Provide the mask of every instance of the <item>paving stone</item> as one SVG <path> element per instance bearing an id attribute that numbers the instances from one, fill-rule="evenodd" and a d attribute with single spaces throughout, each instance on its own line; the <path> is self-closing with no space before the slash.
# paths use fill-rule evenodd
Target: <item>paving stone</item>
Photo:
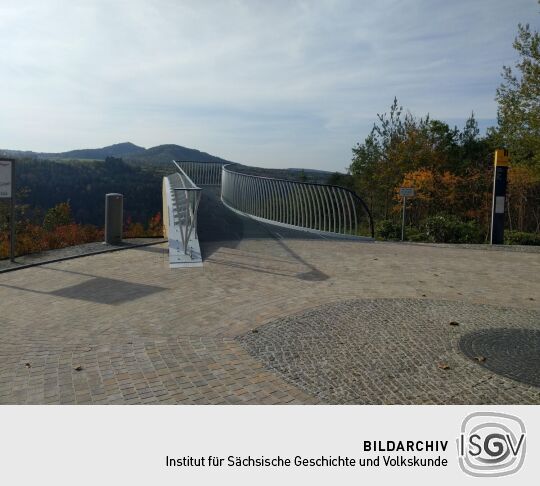
<path id="1" fill-rule="evenodd" d="M 493 373 L 494 368 L 469 359 L 459 350 L 459 343 L 472 332 L 477 336 L 503 335 L 497 342 L 499 361 L 508 360 L 503 373 L 511 377 L 522 376 L 517 373 L 515 359 L 509 351 L 511 347 L 509 336 L 519 333 L 518 348 L 512 347 L 513 352 L 522 352 L 530 362 L 526 371 L 530 383 L 538 382 L 538 344 L 531 341 L 540 334 L 540 312 L 534 310 L 506 308 L 485 305 L 413 299 L 360 299 L 326 305 L 268 323 L 258 328 L 258 333 L 249 332 L 236 339 L 252 356 L 263 363 L 268 371 L 278 372 L 283 379 L 326 403 L 343 404 L 444 404 L 457 403 L 480 404 L 540 404 L 540 388 L 508 379 Z M 264 388 L 258 390 L 259 374 L 247 388 L 261 398 Z M 437 366 L 440 362 L 449 364 L 447 371 Z M 460 323 L 458 327 L 448 325 L 453 320 Z"/>
<path id="2" fill-rule="evenodd" d="M 473 317 L 486 328 L 499 326 L 534 327 L 524 314 L 539 311 L 540 299 L 530 300 L 540 294 L 540 267 L 539 254 L 386 243 L 285 239 L 263 232 L 255 239 L 203 242 L 204 268 L 169 270 L 166 260 L 142 248 L 43 265 L 0 275 L 0 301 L 3 305 L 0 332 L 0 403 L 161 403 L 159 397 L 168 403 L 468 403 L 540 403 L 536 388 L 511 387 L 511 379 L 500 377 L 461 355 L 455 341 L 462 332 L 475 329 Z M 308 330 L 302 343 L 297 333 L 288 347 L 272 337 L 269 341 L 276 354 L 250 348 L 244 339 L 264 339 L 267 326 L 314 311 L 320 334 Z M 438 340 L 430 326 L 442 319 L 455 318 L 461 326 L 448 326 Z M 342 306 L 360 300 L 371 309 L 358 315 L 362 307 L 352 307 L 352 318 L 339 313 Z M 475 396 L 456 389 L 453 376 L 470 372 L 463 384 L 475 390 Z M 452 367 L 446 374 L 430 361 L 436 350 Z M 316 391 L 307 386 L 309 375 L 318 368 L 323 385 Z M 491 316 L 520 316 L 521 320 L 489 322 L 481 317 L 484 310 Z M 338 328 L 357 322 L 354 343 Z M 320 336 L 329 334 L 332 328 L 335 332 L 332 350 Z M 372 368 L 386 355 L 386 374 Z M 359 328 L 370 329 L 374 339 L 363 341 Z M 359 356 L 374 357 L 367 373 L 368 361 L 363 366 Z M 303 276 L 314 271 L 320 278 L 307 281 Z M 96 284 L 106 286 L 109 297 L 97 291 Z M 418 335 L 421 329 L 431 338 L 424 343 Z M 448 309 L 464 310 L 452 318 Z M 444 334 L 453 333 L 451 346 Z M 406 343 L 410 344 L 407 355 L 402 351 Z M 371 316 L 379 325 L 370 327 Z"/>

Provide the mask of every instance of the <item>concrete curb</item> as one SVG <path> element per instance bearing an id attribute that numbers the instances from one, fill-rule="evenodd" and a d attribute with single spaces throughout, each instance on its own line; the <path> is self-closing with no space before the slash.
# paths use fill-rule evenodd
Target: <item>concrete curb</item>
<path id="1" fill-rule="evenodd" d="M 54 263 L 90 256 L 132 249 L 140 247 L 152 246 L 159 244 L 165 243 L 169 240 L 164 239 L 164 240 L 147 243 L 134 244 L 128 246 L 112 248 L 74 255 L 66 256 L 44 261 L 26 264 L 22 264 L 18 266 L 2 269 L 0 269 L 0 274 L 6 273 L 47 264 Z"/>

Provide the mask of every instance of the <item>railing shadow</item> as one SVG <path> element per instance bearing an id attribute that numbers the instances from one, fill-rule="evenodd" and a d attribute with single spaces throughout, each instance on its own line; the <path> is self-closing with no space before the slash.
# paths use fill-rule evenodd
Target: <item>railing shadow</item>
<path id="1" fill-rule="evenodd" d="M 212 187 L 203 189 L 199 211 L 199 218 L 198 233 L 203 259 L 216 264 L 299 279 L 309 281 L 320 281 L 328 279 L 327 275 L 305 260 L 287 245 L 284 239 L 312 240 L 320 240 L 325 239 L 318 234 L 286 228 L 275 227 L 236 213 L 225 207 L 221 202 L 219 196 L 219 187 Z M 249 239 L 254 240 L 270 240 L 286 254 L 290 259 L 283 259 L 269 258 L 265 255 L 257 255 L 256 260 L 262 263 L 253 262 L 253 255 L 244 257 L 241 262 L 233 260 L 229 257 L 222 258 L 216 254 L 224 249 L 237 249 L 241 242 Z M 283 268 L 292 263 L 297 269 Z"/>
<path id="2" fill-rule="evenodd" d="M 79 272 L 74 271 L 43 266 L 44 267 L 36 267 L 36 270 L 59 272 L 85 277 L 83 281 L 54 290 L 46 291 L 27 288 L 19 286 L 0 283 L 0 287 L 23 291 L 36 294 L 52 296 L 72 299 L 107 305 L 118 305 L 145 297 L 160 292 L 168 290 L 167 288 L 151 285 L 137 283 Z"/>

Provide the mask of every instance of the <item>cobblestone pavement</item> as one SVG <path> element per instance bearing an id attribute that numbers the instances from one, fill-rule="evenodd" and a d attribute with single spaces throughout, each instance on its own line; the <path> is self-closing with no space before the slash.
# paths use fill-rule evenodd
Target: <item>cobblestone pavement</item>
<path id="1" fill-rule="evenodd" d="M 280 404 L 319 403 L 317 399 L 309 396 L 295 387 L 286 384 L 274 374 L 267 372 L 262 364 L 250 358 L 230 339 L 178 337 L 174 339 L 149 341 L 136 340 L 111 344 L 74 345 L 50 344 L 38 344 L 23 346 L 3 347 L 2 364 L 0 368 L 0 403 L 59 404 L 154 404 L 158 403 L 201 404 Z"/>
<path id="2" fill-rule="evenodd" d="M 482 348 L 483 354 L 473 354 L 469 359 L 458 351 L 458 341 L 465 335 L 479 329 L 505 330 L 507 338 L 512 332 L 528 329 L 528 337 L 540 331 L 540 312 L 442 301 L 407 299 L 375 299 L 371 300 L 353 300 L 319 307 L 300 314 L 279 319 L 260 327 L 257 333 L 247 333 L 237 338 L 251 355 L 291 383 L 324 402 L 340 404 L 467 404 L 540 403 L 540 388 L 517 382 L 498 375 L 488 369 L 493 361 L 498 363 L 499 371 L 515 374 L 515 360 L 510 351 L 514 343 L 517 350 L 526 348 L 524 342 L 507 339 L 499 343 L 499 350 L 489 346 Z M 540 349 L 525 349 L 526 366 L 529 372 L 540 376 L 538 364 Z"/>
<path id="3" fill-rule="evenodd" d="M 401 313 L 405 302 L 416 302 L 403 326 L 396 321 L 388 342 L 381 331 L 367 347 L 373 356 L 387 354 L 397 370 L 400 341 L 410 343 L 402 365 L 418 362 L 418 369 L 434 367 L 433 361 L 447 360 L 451 369 L 411 373 L 402 397 L 392 388 L 396 383 L 390 372 L 381 375 L 374 366 L 366 371 L 366 381 L 374 386 L 354 403 L 410 402 L 414 399 L 440 403 L 443 395 L 434 389 L 430 395 L 426 377 L 439 376 L 448 390 L 446 403 L 462 403 L 465 395 L 475 402 L 540 403 L 534 388 L 527 395 L 522 384 L 502 378 L 461 355 L 454 341 L 466 330 L 473 330 L 477 317 L 482 326 L 501 327 L 501 321 L 490 323 L 476 309 L 506 308 L 509 315 L 517 315 L 514 326 L 533 326 L 532 319 L 540 309 L 540 257 L 534 253 L 485 251 L 383 243 L 290 239 L 281 239 L 279 235 L 228 242 L 212 241 L 202 247 L 206 260 L 203 268 L 169 270 L 165 245 L 138 248 L 43 265 L 0 275 L 0 403 L 315 403 L 334 399 L 309 391 L 271 367 L 263 358 L 251 354 L 242 340 L 264 334 L 266 325 L 284 318 L 348 301 L 388 302 L 388 312 Z M 430 352 L 414 330 L 414 308 L 421 328 L 442 321 L 443 334 L 431 336 L 438 347 Z M 453 396 L 452 378 L 470 368 L 469 378 L 459 390 L 469 389 L 469 394 Z M 447 328 L 445 322 L 451 318 L 463 321 L 463 327 Z M 500 391 L 490 383 L 504 383 Z M 321 353 L 316 348 L 305 353 Z"/>

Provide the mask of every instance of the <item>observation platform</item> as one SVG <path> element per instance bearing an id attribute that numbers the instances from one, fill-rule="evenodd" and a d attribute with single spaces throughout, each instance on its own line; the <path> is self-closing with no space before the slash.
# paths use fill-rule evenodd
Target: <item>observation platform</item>
<path id="1" fill-rule="evenodd" d="M 159 404 L 380 404 L 540 404 L 540 388 L 515 373 L 506 372 L 499 356 L 488 356 L 490 346 L 482 348 L 484 362 L 475 353 L 476 337 L 501 328 L 536 336 L 540 329 L 540 257 L 537 253 L 361 241 L 343 236 L 334 238 L 259 222 L 226 209 L 213 188 L 205 188 L 201 197 L 198 234 L 204 265 L 198 268 L 170 269 L 167 243 L 66 260 L 0 274 L 0 404 L 16 404 Z M 528 352 L 521 339 L 515 352 Z M 463 342 L 473 342 L 463 353 Z"/>

